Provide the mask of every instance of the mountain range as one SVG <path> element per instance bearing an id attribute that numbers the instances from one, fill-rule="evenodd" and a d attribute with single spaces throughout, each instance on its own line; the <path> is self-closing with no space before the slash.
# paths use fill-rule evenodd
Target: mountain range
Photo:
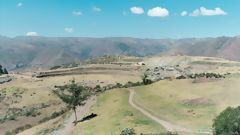
<path id="1" fill-rule="evenodd" d="M 198 56 L 219 57 L 231 60 L 240 61 L 240 36 L 232 37 L 202 38 L 195 38 L 173 39 L 144 39 L 124 37 L 95 38 L 81 37 L 42 37 L 38 36 L 32 37 L 24 37 L 26 36 L 11 38 L 0 36 L 0 63 L 6 67 L 11 70 L 18 68 L 25 67 L 46 67 L 63 64 L 82 61 L 88 58 L 106 55 L 125 55 L 140 56 L 163 55 L 181 55 Z"/>

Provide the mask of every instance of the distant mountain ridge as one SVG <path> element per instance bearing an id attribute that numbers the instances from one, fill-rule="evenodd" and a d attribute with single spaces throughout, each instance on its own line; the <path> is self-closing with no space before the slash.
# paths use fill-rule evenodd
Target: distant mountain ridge
<path id="1" fill-rule="evenodd" d="M 233 37 L 204 38 L 196 38 L 174 39 L 143 39 L 123 37 L 115 38 L 99 38 L 77 37 L 19 37 L 11 38 L 0 36 L 0 62 L 6 67 L 10 69 L 14 69 L 15 67 L 34 66 L 46 67 L 56 65 L 80 61 L 88 58 L 106 55 L 129 55 L 138 56 L 161 55 L 179 55 L 202 56 L 220 57 L 232 60 L 240 61 L 240 40 L 239 36 Z"/>

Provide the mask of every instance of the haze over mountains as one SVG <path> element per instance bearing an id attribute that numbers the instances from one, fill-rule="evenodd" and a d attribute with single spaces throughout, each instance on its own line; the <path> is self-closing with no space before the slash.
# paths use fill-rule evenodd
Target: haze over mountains
<path id="1" fill-rule="evenodd" d="M 220 57 L 232 60 L 240 61 L 240 37 L 229 37 L 207 38 L 196 38 L 174 39 L 151 39 L 125 38 L 124 37 L 118 38 L 94 38 L 72 37 L 21 37 L 11 38 L 0 36 L 0 63 L 6 67 L 10 69 L 14 69 L 17 67 L 45 67 L 63 64 L 80 61 L 88 58 L 106 55 L 129 55 L 138 56 L 161 55 L 180 55 L 201 56 Z"/>

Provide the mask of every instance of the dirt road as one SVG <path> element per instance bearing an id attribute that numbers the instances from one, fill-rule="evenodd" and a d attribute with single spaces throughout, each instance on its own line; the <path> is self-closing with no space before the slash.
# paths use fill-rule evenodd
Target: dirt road
<path id="1" fill-rule="evenodd" d="M 141 112 L 146 116 L 155 121 L 164 127 L 167 131 L 174 132 L 181 132 L 200 134 L 207 134 L 211 135 L 212 134 L 211 132 L 199 131 L 193 131 L 189 129 L 185 128 L 182 127 L 177 125 L 173 125 L 173 124 L 167 121 L 161 119 L 156 116 L 155 116 L 148 111 L 146 110 L 138 104 L 134 103 L 134 97 L 135 91 L 133 89 L 129 89 L 130 93 L 129 98 L 129 104 L 133 107 Z"/>

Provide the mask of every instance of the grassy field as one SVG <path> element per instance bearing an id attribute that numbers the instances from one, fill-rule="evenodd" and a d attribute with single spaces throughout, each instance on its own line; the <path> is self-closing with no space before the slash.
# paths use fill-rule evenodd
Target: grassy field
<path id="1" fill-rule="evenodd" d="M 157 123 L 149 119 L 143 115 L 138 111 L 131 107 L 128 102 L 128 98 L 129 94 L 128 90 L 124 89 L 116 89 L 118 90 L 109 91 L 99 96 L 97 104 L 93 107 L 90 113 L 94 113 L 98 114 L 98 116 L 88 121 L 83 122 L 78 124 L 75 129 L 74 131 L 74 135 L 77 135 L 81 133 L 83 135 L 91 135 L 95 134 L 102 135 L 119 135 L 119 134 L 123 129 L 128 128 L 133 128 L 135 129 L 137 133 L 158 133 L 166 131 Z"/>
<path id="2" fill-rule="evenodd" d="M 211 129 L 212 121 L 220 112 L 228 106 L 236 106 L 240 105 L 240 97 L 239 99 L 240 91 L 240 87 L 239 78 L 226 78 L 228 79 L 207 82 L 193 83 L 192 80 L 166 80 L 155 83 L 151 85 L 139 87 L 135 88 L 136 93 L 135 97 L 135 101 L 142 105 L 160 118 L 168 121 L 172 123 L 189 129 L 196 130 L 202 130 L 206 131 Z"/>
<path id="3" fill-rule="evenodd" d="M 134 98 L 135 102 L 139 104 L 156 116 L 171 123 L 188 129 L 197 130 L 202 130 L 206 131 L 211 130 L 212 120 L 224 109 L 228 106 L 238 106 L 240 103 L 240 78 L 227 78 L 223 80 L 207 80 L 203 81 L 183 80 L 163 80 L 148 86 L 142 86 L 133 88 L 136 92 Z M 57 118 L 38 125 L 38 122 L 44 118 L 49 116 L 56 111 L 60 111 L 64 105 L 52 92 L 54 85 L 64 85 L 74 78 L 77 82 L 90 85 L 90 86 L 114 84 L 119 83 L 124 84 L 130 81 L 134 82 L 141 81 L 140 71 L 137 75 L 129 74 L 124 74 L 120 71 L 112 74 L 88 74 L 74 75 L 58 76 L 42 78 L 35 78 L 28 74 L 18 74 L 12 75 L 15 79 L 9 83 L 1 84 L 0 92 L 5 91 L 7 97 L 6 104 L 0 104 L 0 114 L 6 114 L 6 110 L 9 108 L 37 107 L 43 103 L 52 105 L 50 107 L 38 109 L 41 114 L 36 117 L 29 117 L 23 116 L 19 117 L 15 120 L 7 121 L 0 125 L 0 135 L 4 134 L 5 131 L 10 131 L 26 123 L 30 124 L 34 127 L 23 133 L 28 134 L 34 134 L 42 132 L 49 132 L 53 129 L 60 126 L 64 120 L 63 118 Z M 95 118 L 78 124 L 75 128 L 74 135 L 82 134 L 87 135 L 97 134 L 100 135 L 119 135 L 120 131 L 126 128 L 134 128 L 137 133 L 159 133 L 166 130 L 157 123 L 146 117 L 140 112 L 129 105 L 128 100 L 129 93 L 127 89 L 116 89 L 102 94 L 98 97 L 98 101 L 88 114 L 95 113 L 99 115 Z M 222 73 L 233 72 L 239 73 L 240 69 L 237 62 L 223 61 L 220 59 L 210 58 L 215 62 L 210 63 L 205 57 L 201 58 L 197 57 L 171 57 L 167 58 L 153 58 L 146 62 L 146 69 L 149 66 L 170 65 L 174 65 L 179 64 L 184 67 L 191 66 L 192 70 L 198 72 L 212 71 Z M 21 96 L 17 102 L 15 102 L 14 92 Z M 123 61 L 132 61 L 130 58 Z M 203 59 L 207 64 L 201 63 Z M 235 76 L 240 76 L 237 73 Z M 225 66 L 219 66 L 220 65 L 227 65 Z"/>
<path id="4" fill-rule="evenodd" d="M 41 78 L 33 78 L 28 75 L 14 75 L 14 80 L 8 83 L 1 84 L 0 90 L 0 94 L 4 95 L 8 98 L 5 98 L 4 102 L 0 103 L 0 113 L 2 117 L 6 115 L 7 108 L 11 108 L 36 107 L 42 104 L 50 104 L 51 106 L 45 108 L 39 109 L 36 111 L 42 114 L 33 117 L 28 117 L 24 116 L 15 118 L 18 120 L 11 121 L 7 120 L 2 124 L 0 124 L 0 135 L 4 135 L 5 132 L 14 130 L 19 127 L 24 126 L 22 123 L 29 124 L 33 126 L 37 125 L 39 121 L 43 119 L 52 115 L 52 113 L 60 111 L 64 106 L 64 105 L 57 96 L 52 93 L 52 90 L 55 85 L 63 85 L 67 83 L 75 77 L 76 82 L 80 82 L 84 81 L 94 86 L 98 84 L 102 85 L 113 84 L 118 82 L 123 84 L 129 81 L 129 80 L 134 81 L 140 81 L 140 76 L 120 75 L 108 75 L 98 74 L 96 75 L 90 74 L 88 75 L 75 75 L 61 76 Z M 26 132 L 29 133 L 34 134 L 42 130 L 38 128 L 32 128 Z M 16 98 L 13 93 L 17 93 L 21 98 Z M 41 124 L 39 127 L 49 127 L 51 126 L 44 126 L 48 124 Z M 8 102 L 7 106 L 3 103 Z M 12 100 L 5 100 L 9 98 Z M 53 125 L 58 125 L 57 123 Z M 55 128 L 53 126 L 50 128 Z M 17 102 L 14 101 L 17 100 Z"/>

